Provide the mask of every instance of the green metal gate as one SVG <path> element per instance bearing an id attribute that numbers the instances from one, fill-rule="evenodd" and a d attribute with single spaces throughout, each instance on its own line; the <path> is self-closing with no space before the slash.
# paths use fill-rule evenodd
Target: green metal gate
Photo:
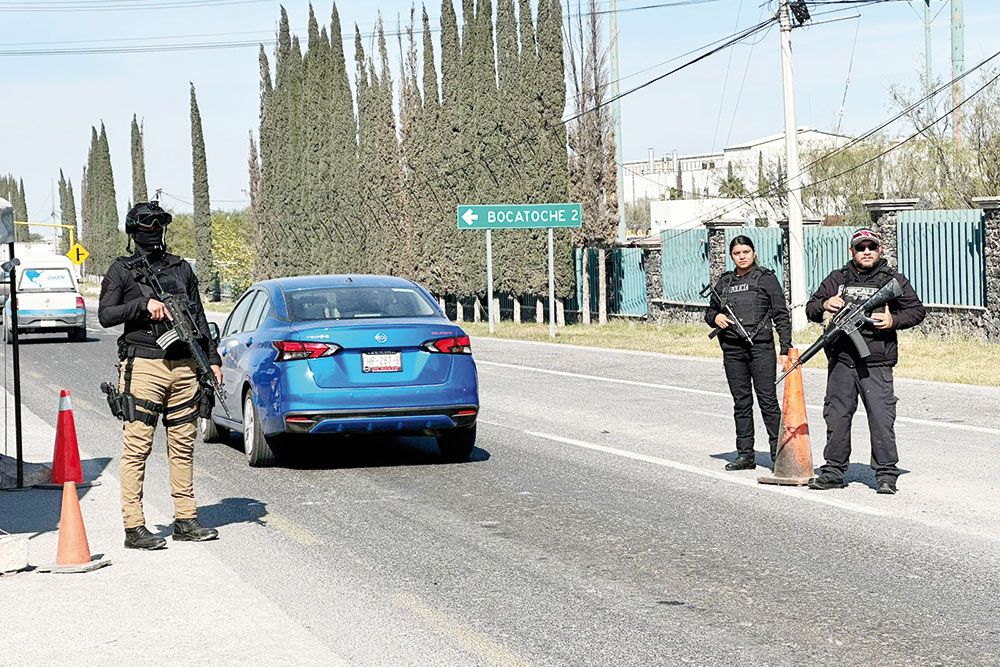
<path id="1" fill-rule="evenodd" d="M 661 249 L 663 296 L 664 300 L 684 303 L 707 304 L 709 299 L 699 296 L 699 292 L 709 281 L 708 230 L 702 228 L 687 230 L 664 230 L 661 234 Z"/>
<path id="2" fill-rule="evenodd" d="M 983 212 L 978 209 L 959 210 L 925 210 L 900 212 L 897 221 L 897 253 L 900 271 L 909 279 L 919 297 L 925 304 L 950 306 L 985 307 L 985 266 L 984 253 L 985 235 Z"/>

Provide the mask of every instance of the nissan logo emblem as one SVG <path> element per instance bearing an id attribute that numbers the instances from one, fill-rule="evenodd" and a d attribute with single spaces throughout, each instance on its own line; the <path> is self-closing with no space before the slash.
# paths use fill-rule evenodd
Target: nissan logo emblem
<path id="1" fill-rule="evenodd" d="M 381 344 L 387 342 L 388 336 L 383 332 L 378 332 L 375 336 L 375 341 Z"/>

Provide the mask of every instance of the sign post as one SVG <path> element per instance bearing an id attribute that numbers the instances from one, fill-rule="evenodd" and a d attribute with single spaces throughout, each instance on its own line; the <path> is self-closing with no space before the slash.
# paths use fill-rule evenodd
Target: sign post
<path id="1" fill-rule="evenodd" d="M 13 374 L 16 462 L 16 482 L 19 489 L 24 487 L 23 472 L 23 462 L 20 371 L 18 331 L 18 317 L 16 287 L 16 268 L 19 262 L 15 257 L 14 211 L 12 205 L 6 200 L 0 197 L 0 243 L 8 243 L 8 261 L 1 267 L 9 273 L 10 285 L 8 299 L 11 306 L 9 323 L 11 334 L 13 358 Z"/>
<path id="2" fill-rule="evenodd" d="M 548 230 L 549 311 L 550 337 L 555 338 L 555 320 L 556 314 L 554 280 L 554 228 L 579 228 L 582 223 L 582 207 L 579 203 L 520 204 L 469 205 L 457 205 L 457 229 L 486 229 L 489 332 L 494 333 L 492 245 L 491 230 L 496 229 L 529 229 L 544 228 Z"/>

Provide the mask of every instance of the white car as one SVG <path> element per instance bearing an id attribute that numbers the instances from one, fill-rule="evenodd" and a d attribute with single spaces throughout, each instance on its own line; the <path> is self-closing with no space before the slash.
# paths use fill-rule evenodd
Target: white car
<path id="1" fill-rule="evenodd" d="M 86 313 L 84 299 L 78 290 L 71 261 L 63 256 L 25 258 L 16 270 L 17 284 L 18 333 L 50 333 L 65 332 L 72 341 L 86 341 Z M 4 338 L 9 344 L 13 339 L 10 323 L 11 304 L 8 298 L 4 308 Z"/>

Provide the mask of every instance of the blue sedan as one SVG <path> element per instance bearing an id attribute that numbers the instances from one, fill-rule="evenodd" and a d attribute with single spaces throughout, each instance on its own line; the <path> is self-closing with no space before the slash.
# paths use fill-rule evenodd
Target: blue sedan
<path id="1" fill-rule="evenodd" d="M 402 278 L 366 275 L 298 276 L 259 282 L 246 291 L 232 311 L 218 339 L 229 418 L 218 404 L 209 419 L 199 421 L 204 441 L 225 440 L 230 431 L 243 432 L 246 458 L 252 467 L 274 464 L 278 442 L 285 435 L 367 434 L 434 435 L 443 458 L 455 461 L 468 459 L 474 447 L 479 406 L 477 372 L 467 334 L 444 316 L 430 294 L 423 287 Z"/>

